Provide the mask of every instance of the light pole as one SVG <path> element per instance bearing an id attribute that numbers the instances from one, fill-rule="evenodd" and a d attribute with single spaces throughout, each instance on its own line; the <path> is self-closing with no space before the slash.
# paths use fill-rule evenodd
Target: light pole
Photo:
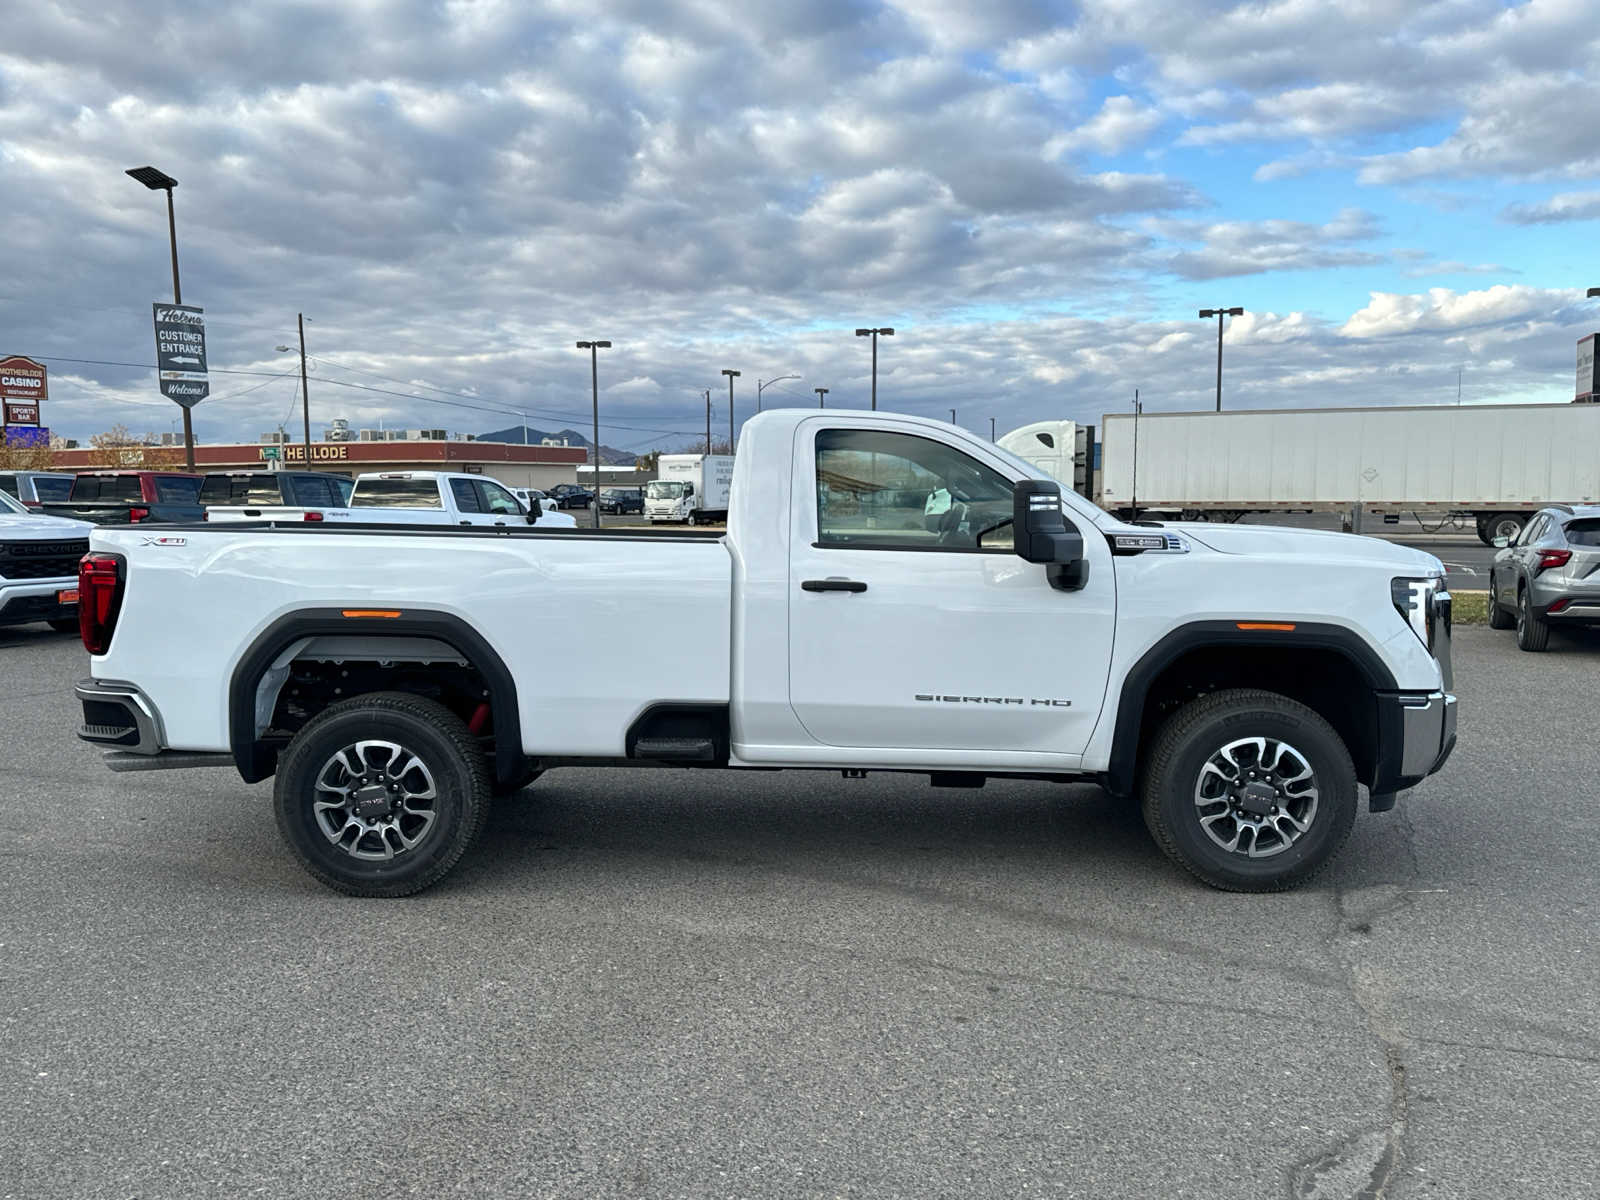
<path id="1" fill-rule="evenodd" d="M 1241 307 L 1202 309 L 1197 313 L 1201 319 L 1216 318 L 1218 323 L 1217 348 L 1216 397 L 1216 411 L 1221 412 L 1222 378 L 1222 353 L 1224 316 L 1242 316 L 1245 310 Z"/>
<path id="2" fill-rule="evenodd" d="M 991 441 L 992 443 L 996 441 L 995 423 L 995 419 L 992 415 L 990 419 L 991 425 Z"/>
<path id="3" fill-rule="evenodd" d="M 730 448 L 730 453 L 736 453 L 734 409 L 734 379 L 742 374 L 739 370 L 722 369 L 721 374 L 728 378 L 729 400 Z"/>
<path id="4" fill-rule="evenodd" d="M 799 380 L 803 377 L 795 373 L 785 375 L 764 381 L 758 380 L 758 413 L 762 411 L 762 403 L 761 398 L 764 387 L 785 380 Z"/>
<path id="5" fill-rule="evenodd" d="M 305 469 L 312 469 L 311 441 L 310 436 L 307 372 L 303 314 L 297 314 L 299 337 L 299 350 L 301 370 L 302 398 L 305 447 Z M 275 349 L 279 352 L 289 352 L 292 348 L 286 345 L 278 345 Z"/>
<path id="6" fill-rule="evenodd" d="M 956 424 L 956 409 L 953 408 L 949 410 L 950 414 L 950 420 L 951 424 Z"/>
<path id="7" fill-rule="evenodd" d="M 577 341 L 577 348 L 591 350 L 591 371 L 593 414 L 593 445 L 594 473 L 592 482 L 590 507 L 594 527 L 598 529 L 600 525 L 599 493 L 601 456 L 598 412 L 597 350 L 612 348 L 612 343 L 608 340 Z"/>
<path id="8" fill-rule="evenodd" d="M 855 335 L 859 337 L 871 336 L 872 342 L 872 372 L 871 395 L 871 410 L 876 411 L 877 341 L 879 336 L 894 336 L 895 330 L 890 327 L 879 328 L 859 328 L 855 329 Z"/>
<path id="9" fill-rule="evenodd" d="M 819 409 L 825 408 L 825 397 L 828 393 L 830 389 L 823 387 L 817 387 L 812 390 L 819 396 Z"/>
<path id="10" fill-rule="evenodd" d="M 712 416 L 711 393 L 709 388 L 704 390 L 706 409 L 706 440 L 705 444 L 706 448 L 705 453 L 709 455 L 712 449 L 711 436 L 711 422 Z"/>
<path id="11" fill-rule="evenodd" d="M 178 181 L 150 165 L 126 170 L 125 173 L 151 190 L 164 190 L 166 195 L 169 224 L 169 242 L 173 283 L 174 305 L 182 303 L 175 229 L 175 216 L 173 193 Z M 191 413 L 188 405 L 181 405 L 183 412 L 183 421 L 186 469 L 192 472 L 195 468 L 195 456 Z"/>

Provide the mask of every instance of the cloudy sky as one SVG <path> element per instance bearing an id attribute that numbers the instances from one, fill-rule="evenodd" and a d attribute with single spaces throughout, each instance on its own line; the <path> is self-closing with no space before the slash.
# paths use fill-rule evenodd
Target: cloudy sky
<path id="1" fill-rule="evenodd" d="M 0 280 L 0 351 L 44 358 L 52 370 L 48 425 L 79 438 L 116 423 L 164 432 L 178 414 L 139 365 L 154 362 L 149 302 L 171 298 L 163 202 L 122 174 L 148 162 L 175 176 L 185 301 L 206 307 L 213 369 L 213 390 L 195 420 L 205 440 L 250 439 L 298 415 L 289 354 L 297 311 L 307 314 L 313 418 L 478 431 L 517 423 L 588 428 L 590 366 L 575 339 L 611 338 L 600 364 L 603 441 L 635 449 L 678 445 L 703 426 L 706 387 L 726 429 L 726 367 L 739 369 L 737 415 L 753 413 L 757 380 L 797 373 L 765 390 L 767 403 L 867 405 L 870 357 L 856 325 L 896 326 L 880 347 L 879 406 L 957 419 L 975 429 L 1125 410 L 1137 386 L 1151 411 L 1211 405 L 1216 325 L 1196 319 L 1197 307 L 1244 306 L 1227 333 L 1225 404 L 1246 407 L 1456 402 L 1458 371 L 1466 401 L 1571 399 L 1575 339 L 1600 326 L 1600 252 L 1600 25 L 1593 2 L 1114 0 L 767 0 L 324 0 L 209 6 L 154 0 L 35 1 L 12 9 L 0 55 L 0 172 L 6 268 Z"/>

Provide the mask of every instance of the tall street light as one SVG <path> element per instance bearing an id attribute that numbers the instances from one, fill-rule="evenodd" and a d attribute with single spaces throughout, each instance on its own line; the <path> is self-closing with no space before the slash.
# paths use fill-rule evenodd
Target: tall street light
<path id="1" fill-rule="evenodd" d="M 1591 298 L 1600 297 L 1600 287 L 1591 287 L 1587 289 L 1586 298 Z"/>
<path id="2" fill-rule="evenodd" d="M 304 319 L 303 314 L 297 314 L 299 335 L 299 348 L 301 375 L 305 449 L 305 465 L 308 470 L 313 468 L 311 447 L 306 356 L 304 332 Z M 289 352 L 292 348 L 286 345 L 275 346 L 277 352 Z"/>
<path id="3" fill-rule="evenodd" d="M 734 409 L 734 379 L 742 374 L 739 370 L 722 369 L 720 373 L 728 378 L 729 400 L 730 446 L 730 453 L 736 453 Z"/>
<path id="4" fill-rule="evenodd" d="M 593 442 L 594 472 L 590 505 L 594 527 L 598 529 L 600 525 L 600 508 L 599 504 L 601 452 L 598 413 L 597 350 L 612 348 L 612 343 L 608 340 L 577 341 L 577 348 L 591 350 L 591 372 L 593 411 Z"/>
<path id="5" fill-rule="evenodd" d="M 950 412 L 950 420 L 951 424 L 956 424 L 956 409 L 953 408 L 949 410 Z"/>
<path id="6" fill-rule="evenodd" d="M 995 423 L 995 419 L 992 415 L 990 419 L 991 425 L 991 442 L 996 442 Z"/>
<path id="7" fill-rule="evenodd" d="M 174 305 L 182 304 L 175 228 L 175 215 L 172 190 L 179 184 L 177 180 L 151 166 L 125 170 L 126 174 L 150 189 L 165 191 L 169 222 L 169 241 L 173 283 Z M 186 469 L 192 472 L 195 468 L 195 455 L 191 413 L 188 405 L 182 404 Z"/>
<path id="8" fill-rule="evenodd" d="M 1221 412 L 1222 378 L 1222 353 L 1224 316 L 1242 316 L 1245 311 L 1242 307 L 1200 309 L 1198 314 L 1201 319 L 1216 318 L 1218 323 L 1216 390 L 1216 411 Z"/>
<path id="9" fill-rule="evenodd" d="M 872 342 L 872 373 L 871 396 L 871 409 L 876 411 L 877 341 L 879 336 L 894 336 L 895 330 L 890 327 L 879 328 L 859 328 L 855 329 L 855 335 L 859 337 L 871 336 Z"/>
<path id="10" fill-rule="evenodd" d="M 764 387 L 785 380 L 800 380 L 802 376 L 795 374 L 788 374 L 764 381 L 758 380 L 758 413 L 762 411 L 762 405 L 761 398 Z"/>
<path id="11" fill-rule="evenodd" d="M 825 387 L 817 387 L 812 390 L 819 396 L 819 409 L 825 408 L 825 397 L 828 393 L 830 389 Z"/>
<path id="12" fill-rule="evenodd" d="M 706 453 L 710 454 L 712 449 L 711 436 L 711 426 L 712 414 L 711 393 L 709 388 L 704 390 L 706 410 Z"/>

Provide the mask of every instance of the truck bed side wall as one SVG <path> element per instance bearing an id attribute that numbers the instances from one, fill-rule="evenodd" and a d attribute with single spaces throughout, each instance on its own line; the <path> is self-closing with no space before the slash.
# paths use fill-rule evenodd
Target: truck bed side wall
<path id="1" fill-rule="evenodd" d="M 92 545 L 122 553 L 130 562 L 126 598 L 110 653 L 94 663 L 96 678 L 136 680 L 159 709 L 172 748 L 217 751 L 228 750 L 227 689 L 240 659 L 266 627 L 292 612 L 314 609 L 393 609 L 451 614 L 467 622 L 490 644 L 516 679 L 525 752 L 621 756 L 627 728 L 642 709 L 656 701 L 728 702 L 730 564 L 722 543 L 702 541 L 587 539 L 574 534 L 417 536 L 332 530 L 297 532 L 186 530 L 183 545 L 144 546 L 138 532 L 100 531 Z"/>

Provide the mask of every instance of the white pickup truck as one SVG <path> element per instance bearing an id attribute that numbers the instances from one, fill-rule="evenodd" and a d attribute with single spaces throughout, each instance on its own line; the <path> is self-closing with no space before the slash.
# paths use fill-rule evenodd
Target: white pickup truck
<path id="1" fill-rule="evenodd" d="M 543 528 L 574 528 L 575 518 L 551 508 L 535 513 L 500 482 L 478 475 L 428 471 L 365 473 L 358 476 L 345 504 L 312 508 L 281 505 L 214 505 L 205 509 L 207 522 L 292 521 L 421 525 L 504 526 L 511 524 L 531 524 Z"/>
<path id="2" fill-rule="evenodd" d="M 551 767 L 633 765 L 922 773 L 936 786 L 979 787 L 989 778 L 1095 782 L 1139 805 L 1160 848 L 1206 883 L 1244 891 L 1276 890 L 1310 878 L 1346 841 L 1364 784 L 1374 811 L 1440 767 L 1455 743 L 1449 601 L 1436 558 L 1355 535 L 1260 527 L 1126 525 L 989 443 L 942 422 L 887 413 L 776 410 L 744 426 L 727 532 L 497 528 L 387 529 L 330 526 L 96 528 L 79 577 L 92 676 L 78 684 L 84 739 L 107 748 L 112 769 L 231 764 L 248 783 L 274 776 L 277 818 L 288 845 L 313 876 L 344 893 L 384 897 L 414 892 L 443 877 L 480 832 L 492 792 L 515 789 Z M 573 615 L 554 638 L 529 617 L 554 602 Z"/>

